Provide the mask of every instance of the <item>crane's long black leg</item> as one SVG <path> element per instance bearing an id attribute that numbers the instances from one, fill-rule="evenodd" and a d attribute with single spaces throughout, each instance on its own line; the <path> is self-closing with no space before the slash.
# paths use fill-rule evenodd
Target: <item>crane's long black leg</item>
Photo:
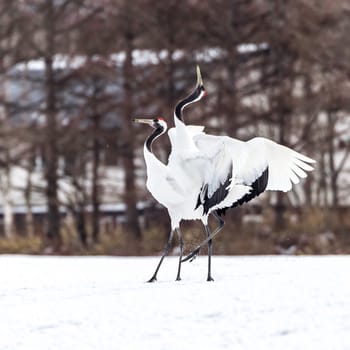
<path id="1" fill-rule="evenodd" d="M 178 236 L 179 240 L 180 254 L 179 258 L 178 269 L 176 281 L 180 281 L 181 279 L 180 272 L 181 274 L 181 262 L 183 254 L 183 243 L 182 234 L 179 227 L 176 229 Z"/>
<path id="2" fill-rule="evenodd" d="M 173 230 L 171 230 L 168 240 L 168 241 L 163 252 L 162 256 L 154 273 L 150 280 L 146 281 L 149 282 L 153 282 L 157 281 L 157 274 L 162 263 L 164 259 L 164 258 L 168 253 L 171 246 L 172 241 L 173 237 Z"/>
<path id="3" fill-rule="evenodd" d="M 225 221 L 215 212 L 212 213 L 212 214 L 214 218 L 218 221 L 219 225 L 210 236 L 209 238 L 212 239 L 222 230 L 225 224 Z"/>
<path id="4" fill-rule="evenodd" d="M 208 242 L 208 272 L 207 281 L 214 281 L 214 280 L 211 275 L 211 264 L 212 246 L 212 242 L 211 238 Z M 209 226 L 207 225 L 205 225 L 205 230 L 207 234 L 208 239 L 209 238 L 211 234 L 210 231 Z"/>
<path id="5" fill-rule="evenodd" d="M 216 212 L 213 212 L 211 213 L 215 219 L 219 222 L 219 225 L 212 234 L 212 239 L 213 237 L 213 236 L 217 234 L 224 226 L 225 222 L 222 218 L 222 217 L 217 214 Z"/>
<path id="6" fill-rule="evenodd" d="M 215 237 L 222 229 L 223 228 L 225 223 L 223 219 L 215 212 L 210 213 L 219 221 L 219 226 L 211 233 L 209 237 L 208 237 L 203 241 L 192 251 L 183 259 L 182 258 L 182 262 L 189 261 L 187 260 L 193 261 L 198 255 L 200 251 L 201 247 L 202 247 Z"/>

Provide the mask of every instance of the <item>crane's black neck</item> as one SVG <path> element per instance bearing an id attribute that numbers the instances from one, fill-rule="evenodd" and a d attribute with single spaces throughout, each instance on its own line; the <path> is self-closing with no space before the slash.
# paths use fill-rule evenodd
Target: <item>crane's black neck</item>
<path id="1" fill-rule="evenodd" d="M 175 108 L 175 114 L 176 118 L 180 120 L 182 122 L 184 122 L 182 113 L 185 106 L 192 103 L 197 100 L 200 96 L 204 86 L 200 85 L 195 88 L 195 89 L 191 94 L 182 100 L 178 102 L 178 103 Z"/>
<path id="2" fill-rule="evenodd" d="M 159 125 L 148 138 L 147 138 L 145 143 L 146 147 L 150 153 L 153 153 L 152 149 L 152 145 L 155 139 L 157 139 L 164 131 L 164 127 L 160 125 Z"/>

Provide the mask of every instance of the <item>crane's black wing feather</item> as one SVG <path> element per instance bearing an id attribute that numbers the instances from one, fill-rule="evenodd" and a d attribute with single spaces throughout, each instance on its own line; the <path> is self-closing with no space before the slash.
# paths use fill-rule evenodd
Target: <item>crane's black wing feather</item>
<path id="1" fill-rule="evenodd" d="M 227 174 L 226 180 L 222 183 L 219 186 L 212 194 L 211 196 L 208 196 L 208 184 L 203 185 L 197 199 L 197 203 L 195 209 L 196 209 L 201 205 L 203 205 L 203 214 L 207 214 L 211 208 L 223 201 L 225 199 L 229 192 L 229 190 L 227 189 L 230 184 L 232 180 L 232 162 L 230 168 L 229 166 L 229 171 Z"/>
<path id="2" fill-rule="evenodd" d="M 216 212 L 219 216 L 224 215 L 227 209 L 236 207 L 243 204 L 248 202 L 254 198 L 258 196 L 265 191 L 266 188 L 268 183 L 269 173 L 269 168 L 267 167 L 260 176 L 260 177 L 255 180 L 252 184 L 244 184 L 251 186 L 252 190 L 230 206 L 230 207 L 223 208 L 216 210 Z"/>

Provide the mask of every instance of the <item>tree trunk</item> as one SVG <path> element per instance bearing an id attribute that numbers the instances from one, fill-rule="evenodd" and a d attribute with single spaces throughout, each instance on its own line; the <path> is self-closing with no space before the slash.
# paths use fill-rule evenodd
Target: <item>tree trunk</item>
<path id="1" fill-rule="evenodd" d="M 55 36 L 53 2 L 49 0 L 47 4 L 46 27 L 46 43 L 47 47 L 45 61 L 46 105 L 46 155 L 45 159 L 46 167 L 46 192 L 48 212 L 47 217 L 48 222 L 47 231 L 47 238 L 49 243 L 54 250 L 55 251 L 59 250 L 62 243 L 62 240 L 60 234 L 60 219 L 58 197 L 58 173 L 57 175 L 58 166 L 57 127 L 55 83 L 53 66 L 54 48 L 55 45 L 54 40 Z"/>
<path id="2" fill-rule="evenodd" d="M 132 83 L 134 80 L 132 57 L 133 47 L 133 35 L 129 32 L 126 36 L 127 43 L 126 56 L 124 67 L 124 92 L 125 96 L 124 107 L 124 138 L 123 163 L 125 175 L 124 198 L 126 205 L 126 216 L 127 230 L 137 239 L 141 239 L 141 232 L 138 217 L 136 187 L 136 176 L 134 158 L 134 147 L 135 149 L 132 119 L 134 111 L 132 91 L 133 93 Z"/>
<path id="3" fill-rule="evenodd" d="M 285 193 L 279 191 L 278 193 L 277 191 L 277 199 L 275 209 L 275 226 L 278 231 L 283 230 L 285 227 L 285 213 L 286 209 L 285 202 Z M 285 144 L 285 117 L 284 113 L 283 108 L 280 108 L 279 117 L 278 116 L 279 138 L 279 143 L 283 145 Z"/>
<path id="4" fill-rule="evenodd" d="M 5 130 L 4 136 L 3 134 L 2 138 L 2 142 L 1 147 L 3 150 L 3 163 L 4 161 L 3 170 L 0 175 L 1 177 L 0 182 L 1 190 L 3 197 L 3 203 L 4 231 L 5 237 L 11 238 L 15 235 L 14 228 L 14 218 L 12 198 L 12 191 L 11 170 L 12 166 L 11 155 L 11 138 L 10 129 L 11 129 L 8 118 L 8 111 L 5 104 L 4 106 L 1 106 L 0 113 L 0 122 L 1 120 Z M 1 81 L 1 86 L 0 97 L 4 100 L 2 101 L 7 101 L 7 81 L 5 76 L 3 81 Z"/>
<path id="5" fill-rule="evenodd" d="M 76 213 L 75 211 L 75 215 L 76 229 L 79 235 L 80 241 L 85 248 L 88 246 L 87 235 L 86 225 L 84 204 L 82 203 L 78 203 L 77 205 L 78 207 Z"/>
<path id="6" fill-rule="evenodd" d="M 28 171 L 27 178 L 27 182 L 25 190 L 25 194 L 26 212 L 26 218 L 25 218 L 27 233 L 28 237 L 33 237 L 34 235 L 34 220 L 32 210 L 31 200 L 32 188 L 32 184 L 31 177 L 32 171 L 31 167 Z"/>
<path id="7" fill-rule="evenodd" d="M 95 131 L 93 143 L 93 177 L 92 182 L 93 180 L 92 189 L 92 237 L 94 243 L 98 243 L 100 231 L 99 227 L 100 213 L 100 196 L 99 189 L 100 191 L 99 180 L 100 156 L 100 143 L 97 134 L 100 126 L 99 123 L 99 117 L 94 115 L 94 125 Z"/>
<path id="8" fill-rule="evenodd" d="M 4 227 L 4 233 L 6 238 L 13 238 L 14 234 L 14 220 L 13 205 L 11 195 L 12 195 L 11 174 L 10 170 L 7 166 L 5 170 L 5 173 L 2 174 L 3 180 L 2 178 L 3 185 L 2 183 L 3 200 L 2 207 L 3 205 Z"/>
<path id="9" fill-rule="evenodd" d="M 328 153 L 328 157 L 330 172 L 330 184 L 332 196 L 332 206 L 334 211 L 337 212 L 339 204 L 339 197 L 337 179 L 337 173 L 334 156 L 335 156 L 335 149 L 334 145 L 335 135 L 335 126 L 334 115 L 330 110 L 327 114 L 328 133 L 327 137 Z"/>

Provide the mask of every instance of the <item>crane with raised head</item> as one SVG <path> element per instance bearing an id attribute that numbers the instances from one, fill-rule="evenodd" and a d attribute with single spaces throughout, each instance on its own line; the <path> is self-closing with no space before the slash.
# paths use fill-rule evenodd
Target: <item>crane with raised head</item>
<path id="1" fill-rule="evenodd" d="M 307 171 L 313 171 L 311 164 L 316 162 L 314 160 L 278 143 L 263 137 L 256 137 L 245 142 L 226 136 L 209 135 L 198 129 L 192 136 L 192 144 L 202 157 L 214 158 L 218 165 L 210 168 L 216 173 L 208 173 L 202 184 L 195 208 L 201 207 L 204 215 L 212 212 L 219 220 L 227 209 L 241 205 L 251 200 L 267 190 L 289 192 L 292 188 L 292 184 L 298 184 L 301 178 L 307 178 Z M 225 222 L 221 221 L 219 228 L 213 232 L 181 261 L 193 260 L 199 252 L 201 247 L 210 242 L 223 226 Z M 236 186 L 246 186 L 249 190 L 234 202 L 230 198 L 231 192 L 235 190 Z M 185 126 L 182 111 L 178 109 L 174 115 L 176 126 L 184 134 Z M 197 65 L 197 76 L 201 75 Z"/>

